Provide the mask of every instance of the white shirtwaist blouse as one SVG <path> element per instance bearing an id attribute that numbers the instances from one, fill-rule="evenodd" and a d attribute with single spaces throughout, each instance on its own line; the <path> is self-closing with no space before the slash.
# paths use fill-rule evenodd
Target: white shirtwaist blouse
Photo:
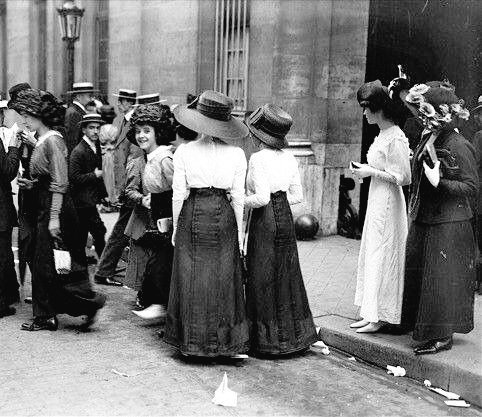
<path id="1" fill-rule="evenodd" d="M 250 208 L 256 208 L 264 206 L 268 204 L 272 193 L 279 191 L 286 192 L 289 204 L 295 204 L 303 201 L 303 195 L 299 171 L 297 162 L 294 156 L 290 153 L 286 151 L 274 149 L 264 149 L 253 154 L 250 159 L 247 180 L 247 196 L 245 200 L 245 205 Z"/>
<path id="2" fill-rule="evenodd" d="M 200 139 L 180 146 L 176 151 L 173 159 L 174 165 L 173 188 L 173 217 L 174 231 L 176 228 L 178 219 L 184 200 L 188 198 L 190 188 L 201 188 L 212 187 L 227 190 L 231 196 L 231 202 L 235 215 L 238 228 L 238 236 L 241 236 L 245 190 L 245 180 L 247 164 L 245 155 L 242 149 L 222 142 L 209 136 L 203 135 Z"/>

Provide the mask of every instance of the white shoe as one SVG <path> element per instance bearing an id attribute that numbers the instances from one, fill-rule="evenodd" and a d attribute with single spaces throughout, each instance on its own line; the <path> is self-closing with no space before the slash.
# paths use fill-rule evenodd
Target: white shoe
<path id="1" fill-rule="evenodd" d="M 167 311 L 166 310 L 162 305 L 158 304 L 153 304 L 143 310 L 140 311 L 132 310 L 133 313 L 140 317 L 144 319 L 153 319 L 165 317 L 167 315 Z"/>
<path id="2" fill-rule="evenodd" d="M 367 320 L 361 319 L 363 320 L 358 321 L 354 323 L 350 324 L 350 328 L 360 328 L 365 326 L 369 324 L 370 322 Z"/>
<path id="3" fill-rule="evenodd" d="M 370 322 L 370 323 L 363 327 L 357 329 L 356 332 L 359 333 L 375 333 L 383 327 L 383 323 L 381 322 Z"/>

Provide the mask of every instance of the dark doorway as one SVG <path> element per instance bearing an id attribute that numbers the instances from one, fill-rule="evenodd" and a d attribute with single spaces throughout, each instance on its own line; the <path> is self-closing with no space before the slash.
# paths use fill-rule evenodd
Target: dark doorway
<path id="1" fill-rule="evenodd" d="M 385 86 L 398 74 L 397 64 L 401 64 L 414 83 L 447 78 L 456 88 L 457 95 L 465 100 L 468 108 L 474 107 L 478 96 L 482 94 L 480 32 L 482 17 L 482 0 L 370 0 L 366 73 L 366 81 L 380 79 Z M 362 161 L 378 131 L 377 127 L 369 126 L 364 120 L 362 146 Z M 363 184 L 360 199 L 360 218 L 362 223 L 365 216 L 369 184 Z"/>

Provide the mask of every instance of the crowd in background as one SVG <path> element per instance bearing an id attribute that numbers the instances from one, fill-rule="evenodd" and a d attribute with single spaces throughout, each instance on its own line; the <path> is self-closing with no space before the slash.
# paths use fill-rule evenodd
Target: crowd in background
<path id="1" fill-rule="evenodd" d="M 24 83 L 11 87 L 9 102 L 3 102 L 0 155 L 0 317 L 15 314 L 19 286 L 12 256 L 12 228 L 18 226 L 20 283 L 24 281 L 27 264 L 32 274 L 33 320 L 20 326 L 24 331 L 57 330 L 59 313 L 83 317 L 83 328 L 91 326 L 106 299 L 92 284 L 130 287 L 138 292 L 133 312 L 141 318 L 165 320 L 164 340 L 185 355 L 244 358 L 247 351 L 275 355 L 304 351 L 318 339 L 306 294 L 299 263 L 291 206 L 302 201 L 303 192 L 296 158 L 285 149 L 293 119 L 274 103 L 261 106 L 241 121 L 232 115 L 233 101 L 219 92 L 209 91 L 191 97 L 186 105 L 167 106 L 157 93 L 138 96 L 136 91 L 121 88 L 116 95 L 119 115 L 112 106 L 96 99 L 92 82 L 74 83 L 69 107 L 53 95 Z M 351 325 L 357 332 L 372 333 L 389 328 L 399 332 L 413 331 L 413 339 L 424 343 L 415 348 L 415 354 L 433 353 L 451 348 L 453 333 L 469 333 L 473 327 L 473 307 L 477 265 L 476 241 L 480 244 L 480 181 L 482 130 L 467 140 L 461 133 L 461 122 L 470 117 L 450 83 L 434 81 L 411 86 L 406 77 L 399 77 L 386 88 L 378 80 L 364 84 L 356 94 L 368 123 L 381 128 L 367 155 L 367 163 L 352 162 L 349 168 L 356 178 L 372 178 L 359 258 L 355 304 L 360 307 L 360 320 Z M 115 211 L 120 214 L 106 243 L 106 228 L 98 211 Z M 125 277 L 119 278 L 119 261 L 128 246 L 129 252 Z M 85 250 L 90 232 L 98 259 L 88 260 Z M 17 215 L 11 194 L 11 181 L 16 178 L 19 188 Z M 248 160 L 238 141 L 251 141 L 255 151 Z M 481 127 L 481 104 L 473 110 L 474 121 Z M 399 126 L 402 111 L 412 114 L 403 129 Z M 88 275 L 88 262 L 98 262 L 93 280 Z M 410 185 L 408 205 L 402 187 Z"/>

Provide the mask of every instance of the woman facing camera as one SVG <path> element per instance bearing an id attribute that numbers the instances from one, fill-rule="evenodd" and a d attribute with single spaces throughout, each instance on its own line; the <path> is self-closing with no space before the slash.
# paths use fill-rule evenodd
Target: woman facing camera
<path id="1" fill-rule="evenodd" d="M 24 323 L 21 328 L 28 331 L 47 330 L 57 330 L 58 324 L 56 314 L 64 313 L 74 316 L 84 315 L 86 320 L 83 326 L 89 326 L 93 321 L 98 310 L 104 305 L 105 297 L 94 292 L 91 287 L 88 275 L 84 244 L 78 232 L 78 219 L 68 189 L 67 148 L 63 138 L 53 127 L 63 125 L 65 110 L 61 103 L 52 94 L 39 90 L 29 89 L 20 92 L 15 103 L 15 109 L 24 117 L 27 130 L 38 132 L 38 139 L 32 154 L 30 164 L 30 174 L 36 185 L 38 196 L 35 206 L 31 208 L 36 214 L 37 222 L 33 240 L 32 289 L 32 298 L 34 319 L 32 323 Z M 68 251 L 71 259 L 70 272 L 63 274 L 57 272 L 54 259 L 54 247 Z"/>
<path id="2" fill-rule="evenodd" d="M 452 348 L 452 333 L 469 333 L 473 328 L 473 309 L 476 274 L 475 262 L 476 250 L 471 220 L 473 216 L 470 202 L 478 193 L 479 184 L 474 147 L 453 127 L 462 119 L 468 119 L 470 113 L 463 108 L 452 86 L 447 82 L 434 81 L 412 87 L 405 98 L 406 104 L 411 107 L 422 121 L 425 127 L 421 140 L 414 153 L 412 170 L 413 182 L 411 189 L 409 212 L 412 221 L 409 229 L 406 254 L 405 288 L 402 317 L 402 325 L 407 330 L 413 330 L 413 339 L 425 343 L 413 349 L 415 354 L 429 354 Z"/>
<path id="3" fill-rule="evenodd" d="M 287 354 L 304 350 L 317 340 L 316 330 L 308 302 L 300 268 L 293 220 L 290 205 L 302 202 L 303 196 L 297 162 L 292 154 L 283 150 L 287 145 L 286 135 L 292 126 L 292 117 L 279 107 L 272 104 L 267 104 L 257 109 L 248 119 L 247 124 L 257 151 L 250 157 L 247 181 L 248 195 L 245 200 L 245 206 L 252 209 L 249 233 L 247 257 L 248 275 L 246 290 L 248 316 L 251 323 L 251 346 L 254 351 L 264 354 Z"/>
<path id="4" fill-rule="evenodd" d="M 355 304 L 360 307 L 361 320 L 350 325 L 359 333 L 372 333 L 377 331 L 386 323 L 399 324 L 401 317 L 404 275 L 405 247 L 408 226 L 405 201 L 402 186 L 410 184 L 411 179 L 409 155 L 410 151 L 407 139 L 402 131 L 395 123 L 397 108 L 378 79 L 377 80 L 363 85 L 357 92 L 357 98 L 368 124 L 375 124 L 380 128 L 380 132 L 369 149 L 367 156 L 367 164 L 352 163 L 350 168 L 353 174 L 360 178 L 371 177 L 368 202 L 358 262 Z"/>
<path id="5" fill-rule="evenodd" d="M 126 276 L 126 285 L 138 290 L 138 303 L 143 310 L 133 312 L 142 318 L 151 319 L 165 316 L 168 299 L 172 266 L 173 250 L 171 243 L 171 229 L 167 226 L 161 234 L 157 229 L 157 220 L 172 218 L 172 199 L 173 157 L 169 144 L 173 135 L 173 129 L 169 117 L 163 114 L 159 105 L 140 105 L 132 115 L 130 136 L 135 136 L 135 140 L 143 152 L 143 155 L 129 162 L 125 195 L 135 206 L 124 233 L 131 238 L 129 261 Z"/>
<path id="6" fill-rule="evenodd" d="M 222 93 L 206 91 L 191 104 L 173 109 L 177 121 L 186 127 L 202 134 L 200 139 L 181 145 L 174 155 L 173 201 L 174 246 L 174 259 L 165 335 L 166 342 L 177 347 L 182 354 L 208 357 L 223 356 L 238 357 L 249 349 L 248 321 L 246 317 L 240 253 L 242 245 L 242 227 L 246 165 L 245 152 L 229 143 L 247 136 L 248 128 L 232 116 L 233 101 Z"/>

